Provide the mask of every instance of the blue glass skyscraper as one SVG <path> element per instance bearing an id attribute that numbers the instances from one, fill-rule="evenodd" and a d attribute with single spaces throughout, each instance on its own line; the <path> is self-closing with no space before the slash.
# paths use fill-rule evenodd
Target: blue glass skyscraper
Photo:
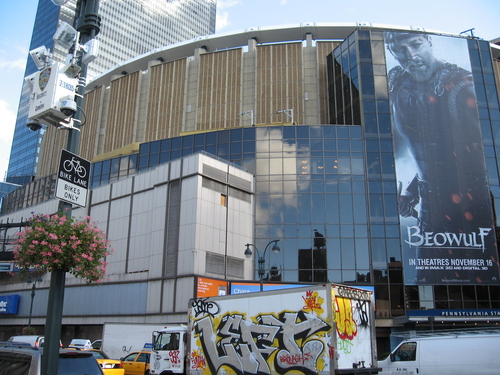
<path id="1" fill-rule="evenodd" d="M 97 38 L 101 44 L 98 58 L 90 64 L 87 79 L 88 81 L 122 62 L 147 52 L 155 48 L 215 32 L 215 22 L 216 0 L 176 0 L 167 2 L 159 0 L 126 1 L 114 0 L 101 0 L 99 12 L 101 17 L 101 31 Z M 14 184 L 25 185 L 34 179 L 37 171 L 38 156 L 45 129 L 35 132 L 30 131 L 26 126 L 28 118 L 30 86 L 24 81 L 20 99 L 6 181 Z M 43 45 L 52 52 L 54 61 L 65 61 L 67 51 L 54 44 L 53 36 L 61 20 L 73 25 L 78 0 L 71 0 L 60 7 L 53 4 L 51 0 L 39 0 L 30 47 L 30 51 Z M 26 77 L 36 72 L 37 68 L 32 60 L 28 58 L 25 73 Z"/>

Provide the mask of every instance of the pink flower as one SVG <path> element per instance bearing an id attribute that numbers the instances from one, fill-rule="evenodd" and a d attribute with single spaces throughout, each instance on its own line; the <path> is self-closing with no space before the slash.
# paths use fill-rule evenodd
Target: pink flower
<path id="1" fill-rule="evenodd" d="M 55 214 L 56 215 L 34 215 L 31 221 L 33 226 L 27 227 L 19 233 L 14 245 L 14 257 L 20 267 L 21 273 L 36 269 L 51 271 L 55 269 L 68 269 L 74 276 L 84 278 L 88 283 L 102 281 L 106 271 L 104 258 L 110 255 L 114 250 L 109 248 L 109 241 L 107 241 L 105 233 L 97 228 L 95 223 L 90 222 L 91 218 L 87 217 L 86 220 L 78 221 L 68 216 Z"/>

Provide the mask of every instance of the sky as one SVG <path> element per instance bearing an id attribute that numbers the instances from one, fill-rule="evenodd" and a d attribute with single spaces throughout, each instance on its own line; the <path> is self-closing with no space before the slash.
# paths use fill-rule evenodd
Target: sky
<path id="1" fill-rule="evenodd" d="M 401 0 L 346 0 L 342 1 L 328 0 L 218 0 L 216 33 L 224 33 L 264 26 L 273 26 L 314 22 L 352 23 L 357 22 L 391 25 L 421 27 L 435 31 L 441 31 L 457 34 L 473 28 L 473 35 L 486 40 L 491 40 L 500 37 L 500 29 L 497 24 L 500 19 L 500 6 L 497 0 L 421 0 L 417 2 Z M 0 27 L 0 181 L 4 180 L 6 172 L 25 67 L 38 0 L 0 0 L 0 9 L 3 15 Z"/>

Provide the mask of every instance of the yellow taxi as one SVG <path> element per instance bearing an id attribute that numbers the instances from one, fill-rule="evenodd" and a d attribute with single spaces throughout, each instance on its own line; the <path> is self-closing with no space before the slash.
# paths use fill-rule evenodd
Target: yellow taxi
<path id="1" fill-rule="evenodd" d="M 133 352 L 122 358 L 121 359 L 122 364 L 125 371 L 125 375 L 149 375 L 149 371 L 150 365 L 149 366 L 151 351 L 140 351 L 138 352 Z"/>
<path id="2" fill-rule="evenodd" d="M 120 360 L 110 359 L 108 355 L 103 352 L 99 350 L 93 349 L 81 349 L 81 351 L 86 351 L 91 353 L 94 357 L 103 371 L 104 375 L 125 375 L 125 371 Z M 78 350 L 78 348 L 70 348 L 73 349 Z"/>

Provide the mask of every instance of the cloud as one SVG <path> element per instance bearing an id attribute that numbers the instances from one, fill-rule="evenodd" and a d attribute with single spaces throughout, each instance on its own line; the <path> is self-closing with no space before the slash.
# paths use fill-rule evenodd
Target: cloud
<path id="1" fill-rule="evenodd" d="M 281 0 L 280 3 L 280 5 L 286 5 L 288 0 Z"/>
<path id="2" fill-rule="evenodd" d="M 26 58 L 20 58 L 16 60 L 3 60 L 0 56 L 0 69 L 19 69 L 24 71 L 26 64 Z"/>
<path id="3" fill-rule="evenodd" d="M 218 10 L 230 8 L 235 6 L 241 4 L 241 0 L 217 0 L 216 27 L 216 31 L 218 32 L 232 24 L 229 19 L 230 13 L 226 11 L 222 12 Z"/>
<path id="4" fill-rule="evenodd" d="M 16 113 L 10 109 L 8 103 L 5 101 L 0 99 L 0 117 L 2 120 L 2 130 L 0 133 L 0 181 L 4 180 L 5 173 L 8 167 L 8 163 L 9 159 L 16 118 Z"/>
<path id="5" fill-rule="evenodd" d="M 24 48 L 17 46 L 13 46 L 11 49 L 9 45 L 9 50 L 3 50 L 5 49 L 0 50 L 0 69 L 8 69 L 19 70 L 24 72 L 26 66 L 26 62 L 28 51 Z"/>
<path id="6" fill-rule="evenodd" d="M 217 12 L 216 17 L 216 31 L 219 31 L 231 25 L 231 23 L 229 20 L 229 12 Z"/>

